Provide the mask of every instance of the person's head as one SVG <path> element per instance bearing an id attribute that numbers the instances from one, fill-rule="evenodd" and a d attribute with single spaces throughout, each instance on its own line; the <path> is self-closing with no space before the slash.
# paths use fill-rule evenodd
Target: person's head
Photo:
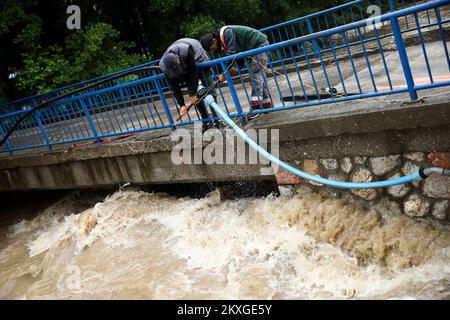
<path id="1" fill-rule="evenodd" d="M 220 53 L 221 51 L 221 44 L 219 36 L 219 32 L 217 30 L 210 33 L 206 34 L 201 38 L 200 42 L 204 50 L 208 52 Z"/>
<path id="2" fill-rule="evenodd" d="M 176 78 L 183 73 L 182 67 L 181 67 L 179 58 L 176 54 L 172 52 L 168 52 L 162 57 L 160 62 L 160 66 L 163 66 L 162 70 L 166 75 L 169 79 L 174 79 Z"/>

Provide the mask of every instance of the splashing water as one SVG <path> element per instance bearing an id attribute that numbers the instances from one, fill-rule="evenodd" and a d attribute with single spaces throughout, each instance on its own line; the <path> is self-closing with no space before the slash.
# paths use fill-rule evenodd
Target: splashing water
<path id="1" fill-rule="evenodd" d="M 9 227 L 7 235 L 0 235 L 0 299 L 84 298 L 104 299 L 113 298 L 138 299 L 303 299 L 420 298 L 450 298 L 450 227 L 427 221 L 416 221 L 403 216 L 383 216 L 372 210 L 366 210 L 340 200 L 325 199 L 305 188 L 293 198 L 275 196 L 222 201 L 217 191 L 201 199 L 179 198 L 161 194 L 122 190 L 93 205 L 80 204 L 80 198 L 70 195 L 48 207 L 33 219 L 21 221 Z"/>

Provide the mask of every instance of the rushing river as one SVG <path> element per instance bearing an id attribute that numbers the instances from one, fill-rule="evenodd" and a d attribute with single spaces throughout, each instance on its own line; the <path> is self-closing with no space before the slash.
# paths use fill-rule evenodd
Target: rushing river
<path id="1" fill-rule="evenodd" d="M 450 227 L 435 222 L 414 220 L 392 214 L 380 214 L 337 199 L 326 199 L 306 189 L 294 197 L 273 197 L 221 200 L 217 191 L 201 199 L 183 198 L 154 193 L 126 190 L 118 191 L 105 198 L 96 195 L 72 193 L 19 220 L 7 212 L 1 217 L 0 228 L 0 299 L 105 299 L 114 298 L 137 299 L 361 299 L 365 298 L 388 299 L 435 298 L 447 300 L 450 296 Z"/>

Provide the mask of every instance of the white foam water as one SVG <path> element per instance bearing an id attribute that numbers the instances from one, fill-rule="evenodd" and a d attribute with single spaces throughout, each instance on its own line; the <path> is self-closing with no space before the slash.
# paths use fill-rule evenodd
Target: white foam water
<path id="1" fill-rule="evenodd" d="M 217 191 L 201 199 L 182 198 L 139 191 L 121 190 L 85 210 L 77 210 L 78 197 L 68 196 L 49 207 L 33 219 L 21 221 L 9 227 L 8 234 L 0 248 L 0 299 L 106 299 L 113 298 L 136 299 L 409 299 L 449 298 L 450 294 L 450 227 L 425 220 L 418 221 L 393 214 L 382 216 L 373 210 L 367 210 L 337 199 L 326 199 L 306 188 L 294 197 L 274 197 L 221 200 Z"/>

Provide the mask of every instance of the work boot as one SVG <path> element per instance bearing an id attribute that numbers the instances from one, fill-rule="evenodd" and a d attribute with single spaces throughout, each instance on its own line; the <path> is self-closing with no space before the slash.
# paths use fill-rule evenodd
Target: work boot
<path id="1" fill-rule="evenodd" d="M 263 98 L 264 98 L 262 102 L 262 109 L 268 109 L 273 108 L 273 104 L 271 98 L 265 94 L 264 93 Z M 267 114 L 267 112 L 263 113 L 266 114 Z"/>
<path id="2" fill-rule="evenodd" d="M 209 122 L 203 122 L 202 129 L 202 134 L 206 132 L 208 130 L 213 126 L 213 124 L 210 120 Z"/>
<path id="3" fill-rule="evenodd" d="M 214 126 L 218 129 L 224 128 L 225 126 L 226 125 L 221 122 L 217 120 L 214 121 Z"/>
<path id="4" fill-rule="evenodd" d="M 266 109 L 273 108 L 273 105 L 271 101 L 263 103 L 263 109 Z"/>

